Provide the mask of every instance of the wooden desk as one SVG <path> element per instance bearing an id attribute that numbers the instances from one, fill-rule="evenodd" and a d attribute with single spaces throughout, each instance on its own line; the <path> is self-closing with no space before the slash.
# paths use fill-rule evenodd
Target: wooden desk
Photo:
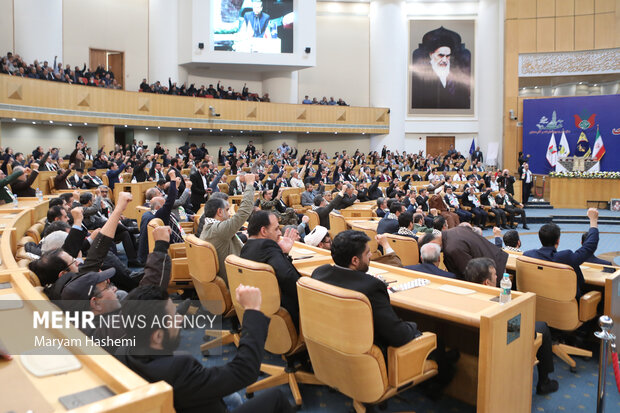
<path id="1" fill-rule="evenodd" d="M 588 201 L 603 201 L 608 202 L 612 198 L 620 198 L 620 180 L 616 179 L 592 179 L 562 178 L 552 177 L 548 180 L 550 187 L 550 203 L 556 208 L 589 208 Z"/>
<path id="2" fill-rule="evenodd" d="M 444 340 L 448 347 L 461 349 L 461 358 L 457 366 L 457 375 L 446 392 L 456 398 L 477 405 L 477 412 L 522 412 L 531 410 L 532 382 L 533 365 L 522 360 L 532 360 L 533 352 L 535 312 L 535 294 L 514 292 L 512 301 L 504 306 L 491 300 L 499 295 L 498 289 L 371 262 L 370 272 L 385 271 L 380 275 L 388 281 L 396 280 L 394 286 L 415 278 L 426 278 L 432 282 L 426 286 L 390 294 L 391 303 L 404 317 L 417 321 L 423 330 L 427 330 L 424 325 L 437 327 L 437 332 Z M 301 275 L 308 276 L 319 266 L 332 262 L 331 257 L 293 263 Z M 470 289 L 472 294 L 462 295 L 442 290 L 446 285 Z M 508 342 L 508 325 L 519 321 L 519 335 L 511 334 L 512 341 Z M 470 354 L 464 342 L 470 339 L 474 342 L 467 344 L 474 349 Z"/>
<path id="3" fill-rule="evenodd" d="M 20 355 L 15 355 L 12 361 L 3 361 L 0 365 L 0 380 L 4 383 L 21 383 L 23 387 L 1 386 L 0 393 L 4 407 L 10 410 L 25 411 L 36 403 L 37 411 L 67 411 L 59 401 L 60 397 L 105 385 L 116 395 L 71 411 L 78 412 L 94 411 L 109 412 L 124 412 L 129 413 L 145 411 L 160 412 L 173 412 L 172 387 L 162 381 L 150 384 L 103 350 L 98 354 L 83 354 L 70 349 L 81 363 L 81 368 L 62 374 L 43 377 L 35 377 L 23 366 Z M 53 305 L 27 281 L 24 270 L 0 271 L 0 283 L 11 283 L 11 288 L 0 290 L 0 295 L 15 293 L 23 300 L 23 308 L 18 310 L 3 310 L 1 316 L 5 321 L 15 315 L 24 316 L 32 322 L 32 312 L 36 309 L 54 309 Z M 72 328 L 60 330 L 48 330 L 40 329 L 60 338 L 86 338 L 78 329 Z M 1 326 L 3 332 L 16 331 L 18 327 L 14 324 Z M 11 352 L 7 336 L 4 336 L 4 343 Z M 8 312 L 16 312 L 8 318 Z M 18 334 L 10 334 L 12 338 Z"/>
<path id="4" fill-rule="evenodd" d="M 154 187 L 156 183 L 152 181 L 144 181 L 146 182 L 132 183 L 120 183 L 115 185 L 114 196 L 115 202 L 117 202 L 120 192 L 130 192 L 132 195 L 132 200 L 125 211 L 124 215 L 128 218 L 137 220 L 140 215 L 138 209 L 135 207 L 144 205 L 145 201 L 145 193 L 149 188 Z"/>
<path id="5" fill-rule="evenodd" d="M 356 219 L 346 219 L 348 226 L 352 228 L 353 226 L 367 230 L 377 231 L 377 229 L 379 221 L 378 219 L 371 220 L 371 219 L 364 220 Z"/>

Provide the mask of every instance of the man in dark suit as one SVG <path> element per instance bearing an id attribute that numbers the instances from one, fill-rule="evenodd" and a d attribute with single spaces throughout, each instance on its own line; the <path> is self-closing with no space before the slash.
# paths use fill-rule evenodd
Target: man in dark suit
<path id="1" fill-rule="evenodd" d="M 73 184 L 69 181 L 68 176 L 71 172 L 72 164 L 66 170 L 61 168 L 57 171 L 57 175 L 54 178 L 54 185 L 55 189 L 62 190 L 73 189 Z"/>
<path id="2" fill-rule="evenodd" d="M 435 243 L 430 242 L 436 237 L 432 234 L 426 234 L 420 242 L 421 246 L 420 251 L 420 258 L 421 262 L 420 264 L 407 266 L 404 268 L 417 271 L 449 278 L 456 278 L 455 274 L 442 270 L 438 266 L 440 261 L 441 247 Z"/>
<path id="3" fill-rule="evenodd" d="M 511 176 L 508 169 L 504 169 L 506 170 L 503 170 L 502 175 L 497 178 L 497 181 L 500 187 L 500 188 L 504 187 L 509 194 L 514 196 L 514 189 L 515 177 Z"/>
<path id="4" fill-rule="evenodd" d="M 162 329 L 162 320 L 176 317 L 176 309 L 165 290 L 156 286 L 141 286 L 131 291 L 129 300 L 124 300 L 121 312 L 133 318 L 144 317 L 146 328 L 132 328 L 129 333 L 136 337 L 136 347 L 120 347 L 116 352 L 117 358 L 131 369 L 150 382 L 163 380 L 173 387 L 173 397 L 175 411 L 205 411 L 223 413 L 228 411 L 222 398 L 238 391 L 255 382 L 259 375 L 270 320 L 260 312 L 261 300 L 260 290 L 253 287 L 239 286 L 235 292 L 239 304 L 245 309 L 243 317 L 243 333 L 234 359 L 225 365 L 214 368 L 206 368 L 190 354 L 174 354 L 180 342 L 180 329 L 175 324 Z M 292 408 L 280 389 L 271 389 L 260 393 L 240 406 L 238 411 L 283 412 L 293 412 Z"/>
<path id="5" fill-rule="evenodd" d="M 173 171 L 174 175 L 174 176 L 171 177 L 173 178 L 177 177 L 181 179 L 178 189 L 178 193 L 181 194 L 184 192 L 186 186 L 182 175 L 179 169 L 179 162 L 178 158 L 173 158 L 170 163 L 170 166 L 168 170 L 168 174 L 166 175 L 165 179 L 169 182 L 171 178 L 170 171 Z"/>
<path id="6" fill-rule="evenodd" d="M 36 197 L 36 191 L 31 186 L 34 181 L 38 175 L 39 171 L 38 170 L 39 165 L 36 163 L 32 163 L 30 168 L 25 168 L 21 166 L 16 167 L 13 171 L 25 171 L 25 173 L 19 176 L 16 181 L 11 184 L 12 191 L 18 198 L 25 197 Z"/>
<path id="7" fill-rule="evenodd" d="M 103 184 L 103 182 L 100 177 L 99 178 L 96 174 L 96 168 L 92 167 L 88 169 L 87 174 L 82 177 L 84 190 L 85 189 L 94 189 L 98 187 Z"/>
<path id="8" fill-rule="evenodd" d="M 205 202 L 206 197 L 208 188 L 209 188 L 207 175 L 209 167 L 207 162 L 203 162 L 198 170 L 190 175 L 190 180 L 192 183 L 192 188 L 190 201 L 192 205 L 192 209 L 196 212 L 200 209 L 201 204 Z"/>
<path id="9" fill-rule="evenodd" d="M 75 169 L 75 174 L 71 176 L 68 180 L 71 185 L 75 188 L 80 189 L 83 187 L 83 182 L 84 170 L 82 169 Z"/>
<path id="10" fill-rule="evenodd" d="M 523 229 L 530 229 L 527 225 L 526 218 L 526 213 L 522 207 L 523 205 L 516 201 L 508 192 L 506 188 L 500 187 L 499 193 L 497 194 L 495 198 L 497 205 L 504 206 L 504 210 L 509 214 L 509 225 L 513 228 L 517 227 L 514 224 L 514 220 L 516 216 L 520 215 L 523 227 Z"/>
<path id="11" fill-rule="evenodd" d="M 444 263 L 448 271 L 456 275 L 458 279 L 463 279 L 467 264 L 472 258 L 487 257 L 493 259 L 498 274 L 503 274 L 505 270 L 508 254 L 483 237 L 475 233 L 468 224 L 464 224 L 454 228 L 442 231 L 441 237 L 437 237 L 433 242 L 441 244 L 444 255 Z"/>
<path id="12" fill-rule="evenodd" d="M 468 187 L 466 191 L 461 195 L 461 201 L 462 205 L 466 206 L 471 208 L 470 212 L 475 215 L 474 221 L 475 225 L 480 227 L 480 228 L 484 229 L 488 218 L 488 213 L 483 209 L 480 201 L 476 196 L 474 187 Z"/>
<path id="13" fill-rule="evenodd" d="M 253 212 L 248 222 L 247 234 L 249 238 L 241 250 L 240 256 L 246 259 L 271 265 L 275 272 L 280 290 L 282 307 L 287 310 L 296 328 L 299 329 L 299 309 L 296 283 L 300 276 L 288 255 L 293 245 L 297 230 L 287 230 L 282 237 L 277 216 L 269 211 L 262 210 Z"/>
<path id="14" fill-rule="evenodd" d="M 252 7 L 254 9 L 250 12 L 246 12 L 243 16 L 248 32 L 253 34 L 251 37 L 257 37 L 259 38 L 264 36 L 270 17 L 268 14 L 262 12 L 263 8 L 263 2 L 258 0 L 252 0 Z"/>
<path id="15" fill-rule="evenodd" d="M 320 225 L 330 230 L 330 225 L 329 216 L 330 212 L 335 209 L 336 206 L 340 204 L 342 197 L 342 192 L 336 195 L 328 204 L 322 195 L 317 195 L 314 199 L 314 204 L 316 208 L 314 210 L 319 216 Z"/>
<path id="16" fill-rule="evenodd" d="M 533 174 L 529 169 L 529 165 L 527 162 L 522 165 L 521 179 L 522 181 L 522 202 L 524 206 L 529 200 L 530 195 L 533 184 Z"/>
<path id="17" fill-rule="evenodd" d="M 151 178 L 152 181 L 156 182 L 162 179 L 166 179 L 164 173 L 162 169 L 162 164 L 158 162 L 154 162 L 152 166 L 149 171 L 148 177 Z"/>
<path id="18" fill-rule="evenodd" d="M 372 307 L 374 330 L 374 343 L 384 349 L 389 346 L 398 347 L 407 343 L 421 335 L 416 323 L 403 321 L 395 313 L 390 302 L 386 284 L 382 281 L 367 273 L 370 261 L 370 249 L 368 245 L 369 239 L 367 235 L 359 231 L 348 230 L 338 234 L 333 240 L 331 252 L 335 265 L 327 264 L 319 267 L 313 272 L 312 277 L 325 283 L 360 292 L 368 298 Z"/>
<path id="19" fill-rule="evenodd" d="M 587 213 L 590 223 L 590 228 L 582 245 L 579 249 L 574 252 L 570 250 L 557 251 L 560 242 L 561 230 L 557 224 L 552 223 L 543 225 L 539 231 L 539 236 L 542 246 L 540 249 L 525 251 L 524 255 L 530 257 L 543 260 L 570 265 L 575 271 L 577 278 L 576 298 L 579 299 L 583 293 L 583 288 L 585 281 L 580 266 L 594 254 L 597 248 L 599 240 L 598 221 L 598 211 L 594 208 L 590 208 Z"/>
<path id="20" fill-rule="evenodd" d="M 391 202 L 390 209 L 390 213 L 386 214 L 379 222 L 377 226 L 377 234 L 385 234 L 383 233 L 396 234 L 399 229 L 398 217 L 405 211 L 405 207 L 398 201 Z"/>

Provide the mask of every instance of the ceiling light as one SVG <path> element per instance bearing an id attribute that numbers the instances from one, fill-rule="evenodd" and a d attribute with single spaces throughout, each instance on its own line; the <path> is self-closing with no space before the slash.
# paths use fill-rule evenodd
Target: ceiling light
<path id="1" fill-rule="evenodd" d="M 73 125 L 70 123 L 67 125 L 71 127 Z"/>
<path id="2" fill-rule="evenodd" d="M 223 131 L 223 129 L 220 129 L 220 131 Z"/>
<path id="3" fill-rule="evenodd" d="M 15 122 L 16 120 L 16 118 L 11 118 L 13 119 L 11 120 Z"/>
<path id="4" fill-rule="evenodd" d="M 278 131 L 278 133 L 281 133 L 281 131 Z"/>
<path id="5" fill-rule="evenodd" d="M 53 124 L 53 121 L 51 120 L 48 121 L 50 122 L 48 123 Z"/>
<path id="6" fill-rule="evenodd" d="M 34 121 L 32 121 L 33 126 L 35 124 L 37 123 Z"/>
<path id="7" fill-rule="evenodd" d="M 212 132 L 212 130 L 208 130 L 211 132 Z"/>
<path id="8" fill-rule="evenodd" d="M 84 121 L 84 125 L 87 126 L 89 124 L 85 122 Z"/>
<path id="9" fill-rule="evenodd" d="M 146 127 L 145 130 L 148 130 L 150 128 Z"/>
<path id="10" fill-rule="evenodd" d="M 240 131 L 241 134 L 243 134 L 243 131 Z"/>
<path id="11" fill-rule="evenodd" d="M 178 130 L 179 131 L 181 131 L 180 127 Z"/>
<path id="12" fill-rule="evenodd" d="M 157 126 L 157 129 L 160 129 L 160 126 Z"/>
<path id="13" fill-rule="evenodd" d="M 189 130 L 191 131 L 192 129 L 190 126 Z"/>
<path id="14" fill-rule="evenodd" d="M 309 134 L 309 131 L 306 131 L 306 134 Z"/>
<path id="15" fill-rule="evenodd" d="M 339 132 L 334 132 L 335 135 L 339 134 L 337 133 Z"/>
<path id="16" fill-rule="evenodd" d="M 362 135 L 365 135 L 365 132 L 362 132 Z"/>
<path id="17" fill-rule="evenodd" d="M 125 128 L 129 127 L 127 126 L 129 125 L 124 125 Z"/>

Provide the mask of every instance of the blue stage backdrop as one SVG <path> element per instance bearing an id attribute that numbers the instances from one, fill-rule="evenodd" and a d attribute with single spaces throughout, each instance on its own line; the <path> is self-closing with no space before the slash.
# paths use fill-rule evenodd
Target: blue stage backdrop
<path id="1" fill-rule="evenodd" d="M 604 95 L 602 96 L 572 97 L 540 99 L 524 99 L 523 118 L 523 153 L 531 155 L 530 162 L 530 169 L 537 174 L 547 174 L 553 170 L 546 158 L 547 149 L 551 136 L 555 134 L 556 144 L 559 148 L 562 132 L 565 133 L 570 149 L 570 156 L 577 155 L 576 150 L 577 142 L 582 132 L 586 135 L 589 147 L 593 149 L 598 126 L 606 151 L 601 160 L 600 171 L 620 171 L 620 95 Z"/>

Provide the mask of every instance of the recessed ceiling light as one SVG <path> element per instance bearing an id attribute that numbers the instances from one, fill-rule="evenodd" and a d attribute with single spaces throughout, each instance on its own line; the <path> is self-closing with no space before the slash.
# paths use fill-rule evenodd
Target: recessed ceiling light
<path id="1" fill-rule="evenodd" d="M 15 122 L 16 120 L 16 118 L 11 118 L 13 119 L 11 120 Z"/>
<path id="2" fill-rule="evenodd" d="M 365 135 L 365 132 L 362 132 L 362 135 Z"/>
<path id="3" fill-rule="evenodd" d="M 146 127 L 145 130 L 148 130 L 150 128 Z"/>
<path id="4" fill-rule="evenodd" d="M 309 131 L 306 131 L 306 134 L 309 134 Z"/>
<path id="5" fill-rule="evenodd" d="M 281 131 L 278 131 L 278 133 L 281 133 Z"/>
<path id="6" fill-rule="evenodd" d="M 192 129 L 190 126 L 189 130 L 191 131 Z"/>
<path id="7" fill-rule="evenodd" d="M 212 132 L 212 130 L 208 130 L 211 132 Z"/>
<path id="8" fill-rule="evenodd" d="M 84 125 L 87 126 L 89 124 L 85 122 L 84 121 Z"/>
<path id="9" fill-rule="evenodd" d="M 334 132 L 335 135 L 339 134 L 337 133 L 339 132 Z"/>
<path id="10" fill-rule="evenodd" d="M 48 123 L 53 124 L 53 121 L 51 120 L 48 121 L 50 122 Z"/>
<path id="11" fill-rule="evenodd" d="M 125 128 L 129 127 L 127 126 L 129 125 L 124 125 Z"/>
<path id="12" fill-rule="evenodd" d="M 32 121 L 32 124 L 36 124 L 36 122 L 34 121 Z"/>
<path id="13" fill-rule="evenodd" d="M 243 134 L 243 131 L 240 131 L 241 134 Z"/>
<path id="14" fill-rule="evenodd" d="M 220 129 L 220 131 L 223 131 L 223 129 Z"/>
<path id="15" fill-rule="evenodd" d="M 179 131 L 181 131 L 180 127 L 178 130 Z"/>
<path id="16" fill-rule="evenodd" d="M 157 129 L 160 129 L 160 126 L 157 126 Z"/>
<path id="17" fill-rule="evenodd" d="M 71 127 L 72 125 L 72 123 L 70 123 L 67 125 Z"/>

